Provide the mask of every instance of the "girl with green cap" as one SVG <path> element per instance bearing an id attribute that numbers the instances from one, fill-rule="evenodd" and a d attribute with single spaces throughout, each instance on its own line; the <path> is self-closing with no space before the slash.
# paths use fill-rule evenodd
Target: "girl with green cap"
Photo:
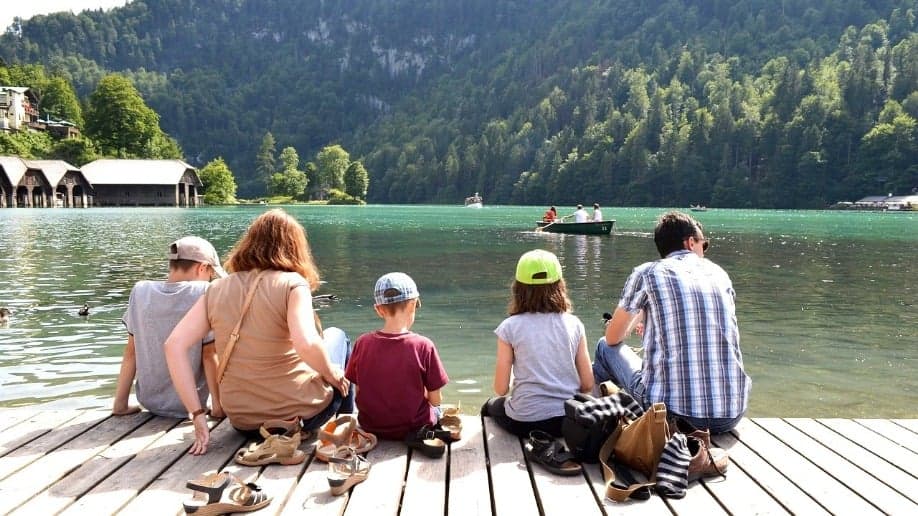
<path id="1" fill-rule="evenodd" d="M 594 382 L 583 323 L 571 313 L 571 303 L 568 297 L 560 263 L 554 254 L 543 250 L 533 250 L 522 255 L 518 262 L 508 310 L 509 316 L 494 330 L 497 337 L 497 357 L 494 381 L 494 390 L 498 397 L 491 398 L 482 406 L 481 415 L 492 417 L 499 425 L 518 436 L 527 438 L 532 430 L 543 431 L 555 437 L 561 436 L 561 425 L 564 415 L 564 403 L 578 392 L 591 393 Z"/>

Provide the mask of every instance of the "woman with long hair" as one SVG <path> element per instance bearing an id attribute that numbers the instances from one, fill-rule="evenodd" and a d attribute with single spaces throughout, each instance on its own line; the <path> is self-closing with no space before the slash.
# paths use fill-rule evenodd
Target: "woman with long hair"
<path id="1" fill-rule="evenodd" d="M 189 452 L 196 455 L 206 453 L 210 432 L 196 393 L 187 351 L 212 330 L 220 363 L 219 393 L 225 412 L 234 428 L 246 433 L 256 431 L 268 421 L 297 419 L 305 430 L 316 430 L 336 412 L 349 391 L 349 384 L 341 368 L 332 364 L 312 304 L 312 291 L 319 286 L 319 275 L 312 258 L 305 231 L 295 219 L 278 208 L 262 214 L 251 225 L 230 253 L 225 268 L 231 275 L 213 283 L 203 297 L 191 308 L 166 341 L 165 352 L 173 382 L 194 423 L 196 441 Z"/>

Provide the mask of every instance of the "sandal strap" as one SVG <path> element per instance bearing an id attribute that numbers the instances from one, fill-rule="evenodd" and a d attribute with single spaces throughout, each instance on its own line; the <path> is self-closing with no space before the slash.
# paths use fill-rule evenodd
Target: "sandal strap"
<path id="1" fill-rule="evenodd" d="M 217 503 L 222 497 L 224 491 L 233 479 L 232 475 L 225 472 L 215 473 L 207 474 L 197 479 L 186 482 L 186 488 L 207 494 L 208 499 L 207 504 Z"/>

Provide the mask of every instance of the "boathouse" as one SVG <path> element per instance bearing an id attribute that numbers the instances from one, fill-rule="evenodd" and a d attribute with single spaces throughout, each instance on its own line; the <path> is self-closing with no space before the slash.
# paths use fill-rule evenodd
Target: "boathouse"
<path id="1" fill-rule="evenodd" d="M 81 170 L 95 190 L 95 206 L 168 206 L 193 207 L 201 205 L 201 193 L 203 186 L 195 168 L 181 160 L 109 159 L 100 159 L 84 165 Z"/>
<path id="2" fill-rule="evenodd" d="M 94 193 L 93 188 L 79 169 L 65 161 L 57 160 L 28 160 L 13 156 L 0 156 L 0 208 L 12 207 L 91 207 Z"/>

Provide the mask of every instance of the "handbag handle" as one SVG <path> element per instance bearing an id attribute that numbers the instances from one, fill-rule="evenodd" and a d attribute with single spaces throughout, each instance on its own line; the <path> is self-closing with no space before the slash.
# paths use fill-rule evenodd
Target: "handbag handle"
<path id="1" fill-rule="evenodd" d="M 248 291 L 240 313 L 239 319 L 229 337 L 225 351 L 218 364 L 217 381 L 218 383 L 222 382 L 226 367 L 229 359 L 239 338 L 239 332 L 244 318 L 250 306 L 255 294 L 257 286 L 263 274 L 268 271 L 263 270 L 258 272 L 253 281 L 251 286 Z"/>
<path id="2" fill-rule="evenodd" d="M 621 433 L 625 418 L 621 418 L 616 429 L 606 440 L 602 446 L 599 453 L 599 459 L 605 482 L 605 496 L 617 502 L 624 502 L 636 491 L 645 487 L 649 488 L 655 485 L 655 482 L 639 483 L 631 484 L 622 489 L 615 486 L 616 477 L 614 469 L 608 462 L 609 458 L 613 455 L 613 451 L 616 443 Z"/>

